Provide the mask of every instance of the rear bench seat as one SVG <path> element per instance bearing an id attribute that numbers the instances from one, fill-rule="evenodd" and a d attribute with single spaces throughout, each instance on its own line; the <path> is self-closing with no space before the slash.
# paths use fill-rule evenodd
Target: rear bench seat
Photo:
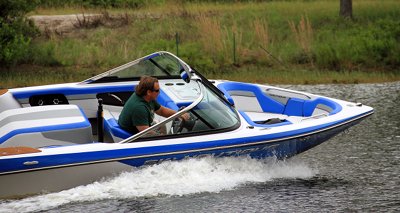
<path id="1" fill-rule="evenodd" d="M 21 146 L 39 147 L 63 145 L 88 143 L 92 142 L 91 125 L 87 118 L 78 106 L 74 105 L 49 105 L 47 106 L 41 106 L 13 109 L 7 110 L 0 113 L 0 147 Z"/>

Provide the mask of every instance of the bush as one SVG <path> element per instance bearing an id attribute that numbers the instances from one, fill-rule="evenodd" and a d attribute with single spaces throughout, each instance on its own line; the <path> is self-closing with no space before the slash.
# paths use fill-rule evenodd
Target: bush
<path id="1" fill-rule="evenodd" d="M 2 0 L 0 3 L 0 65 L 8 66 L 17 63 L 25 58 L 28 52 L 28 48 L 32 37 L 36 35 L 38 32 L 34 26 L 33 23 L 26 19 L 24 15 L 35 8 L 37 2 L 30 0 Z"/>
<path id="2" fill-rule="evenodd" d="M 336 70 L 357 70 L 365 68 L 388 68 L 397 69 L 400 64 L 400 57 L 398 57 L 400 50 L 400 21 L 389 19 L 380 19 L 363 25 L 356 23 L 354 23 L 338 33 L 336 29 L 330 29 L 320 30 L 317 43 L 314 46 L 313 51 L 316 56 L 316 64 L 321 68 Z"/>

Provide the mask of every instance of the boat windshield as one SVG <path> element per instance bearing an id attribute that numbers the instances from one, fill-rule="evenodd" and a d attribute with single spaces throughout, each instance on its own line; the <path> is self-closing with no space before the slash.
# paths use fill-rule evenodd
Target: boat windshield
<path id="1" fill-rule="evenodd" d="M 198 91 L 199 98 L 193 103 L 162 122 L 155 125 L 121 142 L 122 143 L 137 141 L 137 139 L 142 140 L 151 139 L 155 137 L 166 136 L 187 135 L 192 134 L 211 133 L 214 131 L 219 131 L 237 128 L 240 124 L 240 120 L 236 111 L 227 102 L 223 100 L 210 89 L 199 82 L 200 91 Z M 182 115 L 187 118 L 186 120 L 182 119 Z"/>
<path id="2" fill-rule="evenodd" d="M 178 58 L 167 52 L 158 52 L 147 56 L 128 63 L 126 64 L 83 81 L 83 83 L 102 83 L 109 82 L 130 81 L 139 80 L 141 76 L 146 75 L 155 77 L 159 79 L 171 79 L 180 78 L 180 73 L 183 68 L 184 64 L 180 62 Z"/>

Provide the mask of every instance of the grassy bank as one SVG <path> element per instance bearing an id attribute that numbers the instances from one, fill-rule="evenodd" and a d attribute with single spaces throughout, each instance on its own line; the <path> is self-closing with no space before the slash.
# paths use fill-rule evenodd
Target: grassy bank
<path id="1" fill-rule="evenodd" d="M 240 68 L 235 68 L 229 72 L 217 73 L 207 73 L 206 76 L 210 79 L 221 79 L 245 82 L 250 82 L 274 84 L 334 84 L 375 83 L 395 81 L 400 81 L 400 72 L 374 72 L 352 71 L 340 71 L 342 72 L 332 71 L 304 70 L 300 69 L 264 69 L 251 66 Z M 1 83 L 0 88 L 11 88 L 38 85 L 71 82 L 79 82 L 92 76 L 97 73 L 95 69 L 91 68 L 59 67 L 46 67 L 29 65 L 27 66 L 22 66 L 6 71 L 2 71 L 0 78 Z"/>
<path id="2" fill-rule="evenodd" d="M 400 19 L 400 2 L 393 0 L 378 1 L 368 0 L 353 0 L 354 20 L 344 20 L 338 17 L 339 5 L 337 0 L 317 1 L 285 1 L 257 3 L 183 3 L 179 1 L 166 1 L 158 5 L 121 9 L 84 9 L 72 6 L 60 8 L 38 8 L 32 15 L 84 13 L 101 13 L 105 14 L 95 25 L 83 24 L 68 32 L 46 31 L 32 42 L 29 53 L 24 60 L 24 65 L 18 65 L 6 71 L 3 67 L 1 77 L 2 87 L 19 86 L 68 81 L 76 81 L 119 65 L 157 50 L 166 50 L 176 54 L 176 35 L 179 37 L 179 56 L 210 78 L 221 78 L 253 82 L 272 83 L 356 83 L 400 80 Z M 120 19 L 119 24 L 104 24 L 113 19 Z M 42 73 L 50 74 L 55 76 L 42 77 Z M 21 74 L 30 77 L 26 80 Z"/>

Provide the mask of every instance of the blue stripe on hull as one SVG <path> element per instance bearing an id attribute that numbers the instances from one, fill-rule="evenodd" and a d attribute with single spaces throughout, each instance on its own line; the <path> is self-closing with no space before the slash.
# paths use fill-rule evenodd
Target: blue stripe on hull
<path id="1" fill-rule="evenodd" d="M 158 147 L 135 148 L 131 149 L 112 150 L 97 152 L 68 154 L 53 156 L 47 156 L 7 159 L 0 161 L 0 173 L 4 173 L 23 172 L 31 170 L 44 169 L 50 169 L 54 167 L 72 166 L 76 165 L 96 163 L 100 162 L 117 161 L 133 166 L 140 166 L 146 164 L 159 162 L 165 160 L 178 160 L 189 157 L 193 157 L 205 155 L 213 155 L 217 157 L 244 155 L 249 155 L 255 158 L 263 158 L 271 156 L 275 156 L 280 159 L 292 156 L 305 151 L 323 142 L 347 128 L 359 122 L 363 117 L 345 124 L 314 133 L 292 138 L 284 139 L 284 138 L 273 141 L 269 140 L 269 134 L 267 140 L 260 138 L 246 139 L 244 138 L 239 141 L 217 141 L 202 143 L 179 145 L 173 145 Z M 37 161 L 41 163 L 27 167 L 23 163 L 27 161 Z"/>
<path id="2" fill-rule="evenodd" d="M 274 156 L 280 159 L 288 158 L 312 148 L 326 141 L 341 132 L 353 125 L 354 125 L 360 121 L 355 121 L 330 130 L 310 135 L 278 142 L 267 142 L 263 144 L 249 146 L 245 146 L 240 148 L 228 148 L 216 150 L 202 151 L 194 152 L 183 154 L 176 154 L 153 157 L 149 157 L 138 159 L 134 159 L 119 161 L 121 162 L 136 167 L 144 165 L 154 164 L 172 160 L 181 160 L 185 158 L 189 158 L 207 156 L 222 157 L 235 156 L 248 155 L 254 158 L 265 158 Z"/>

